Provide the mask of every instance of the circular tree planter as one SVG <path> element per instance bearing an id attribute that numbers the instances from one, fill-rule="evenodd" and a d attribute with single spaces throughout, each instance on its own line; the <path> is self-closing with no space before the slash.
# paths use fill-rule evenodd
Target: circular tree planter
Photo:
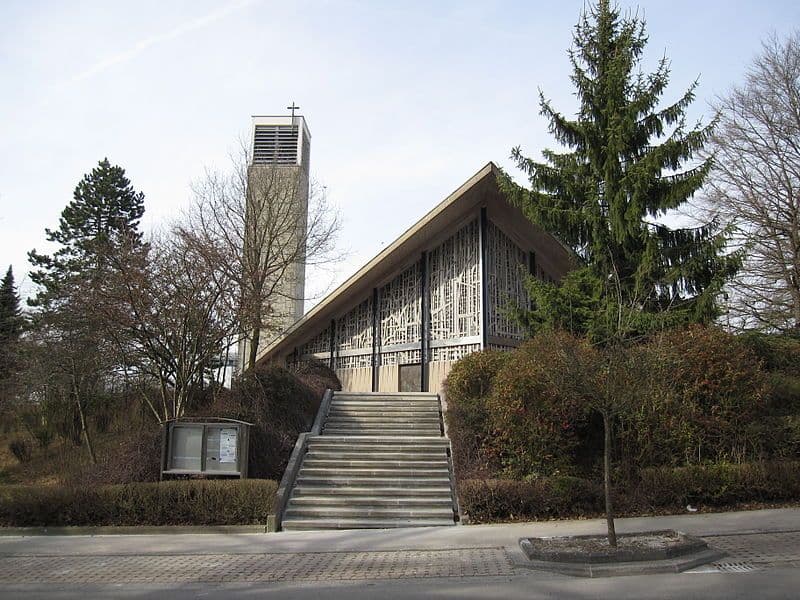
<path id="1" fill-rule="evenodd" d="M 522 538 L 519 543 L 528 560 L 523 566 L 574 575 L 591 577 L 625 575 L 664 572 L 680 572 L 718 559 L 725 554 L 708 546 L 704 540 L 673 530 L 621 534 L 617 536 L 618 544 L 616 548 L 609 546 L 606 535 L 593 535 L 562 537 Z"/>

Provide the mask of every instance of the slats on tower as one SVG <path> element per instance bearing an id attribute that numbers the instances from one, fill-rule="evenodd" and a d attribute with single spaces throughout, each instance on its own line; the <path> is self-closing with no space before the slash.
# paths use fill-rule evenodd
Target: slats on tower
<path id="1" fill-rule="evenodd" d="M 291 165 L 298 164 L 298 143 L 299 127 L 290 125 L 255 125 L 253 155 L 253 163 L 262 163 Z"/>

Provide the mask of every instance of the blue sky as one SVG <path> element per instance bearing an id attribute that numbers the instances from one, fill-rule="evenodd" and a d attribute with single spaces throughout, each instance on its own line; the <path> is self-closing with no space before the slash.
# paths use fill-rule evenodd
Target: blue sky
<path id="1" fill-rule="evenodd" d="M 530 156 L 554 145 L 536 105 L 539 87 L 565 113 L 575 108 L 566 53 L 583 1 L 467 2 L 294 1 L 247 0 L 226 2 L 200 0 L 43 2 L 3 0 L 0 9 L 0 268 L 12 263 L 18 280 L 28 290 L 26 252 L 34 247 L 45 251 L 44 227 L 54 227 L 78 180 L 104 157 L 124 167 L 136 188 L 145 191 L 148 229 L 177 216 L 190 200 L 189 185 L 209 167 L 224 167 L 239 138 L 248 132 L 251 114 L 281 114 L 293 100 L 299 104 L 312 132 L 312 170 L 343 214 L 342 244 L 351 254 L 334 276 L 339 283 L 491 159 L 507 168 L 510 148 L 520 144 Z M 782 37 L 800 24 L 800 3 L 787 1 L 647 0 L 620 4 L 645 16 L 650 42 L 646 51 L 646 67 L 666 54 L 672 65 L 672 82 L 664 100 L 674 100 L 697 77 L 701 78 L 692 117 L 708 117 L 708 101 L 741 80 L 762 39 L 774 32 Z M 330 283 L 323 275 L 314 283 L 317 289 Z"/>

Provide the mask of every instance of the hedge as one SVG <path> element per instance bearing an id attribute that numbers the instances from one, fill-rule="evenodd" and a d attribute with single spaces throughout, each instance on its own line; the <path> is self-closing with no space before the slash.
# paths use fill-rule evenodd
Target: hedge
<path id="1" fill-rule="evenodd" d="M 91 487 L 58 487 L 6 486 L 0 489 L 0 525 L 17 527 L 36 526 L 58 526 L 219 525 L 265 524 L 277 487 L 276 481 L 251 479 L 247 480 L 176 480 L 157 483 L 138 483 Z"/>
<path id="2" fill-rule="evenodd" d="M 740 503 L 793 501 L 800 498 L 800 461 L 774 461 L 769 462 L 645 469 L 638 480 L 626 486 L 618 485 L 615 494 L 617 516 L 640 514 L 655 511 L 684 512 L 687 504 L 699 507 L 734 506 Z M 492 479 L 484 480 L 464 480 L 458 483 L 459 498 L 462 511 L 474 523 L 526 520 L 540 520 L 601 515 L 603 510 L 603 487 L 598 483 L 575 477 L 548 477 L 529 481 Z"/>

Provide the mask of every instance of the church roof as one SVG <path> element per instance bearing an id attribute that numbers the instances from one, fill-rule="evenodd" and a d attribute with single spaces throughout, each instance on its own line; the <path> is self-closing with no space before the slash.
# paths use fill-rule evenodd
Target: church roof
<path id="1" fill-rule="evenodd" d="M 258 355 L 259 362 L 288 354 L 323 330 L 330 322 L 369 296 L 374 288 L 384 284 L 401 270 L 417 260 L 422 252 L 438 245 L 456 228 L 475 216 L 477 208 L 491 204 L 495 217 L 507 222 L 510 228 L 518 228 L 520 236 L 536 238 L 536 246 L 545 252 L 544 260 L 558 264 L 557 272 L 573 259 L 570 251 L 555 238 L 529 222 L 517 208 L 509 206 L 497 184 L 497 176 L 501 173 L 494 163 L 489 162 L 475 174 L 385 248 L 284 332 L 271 341 Z"/>

